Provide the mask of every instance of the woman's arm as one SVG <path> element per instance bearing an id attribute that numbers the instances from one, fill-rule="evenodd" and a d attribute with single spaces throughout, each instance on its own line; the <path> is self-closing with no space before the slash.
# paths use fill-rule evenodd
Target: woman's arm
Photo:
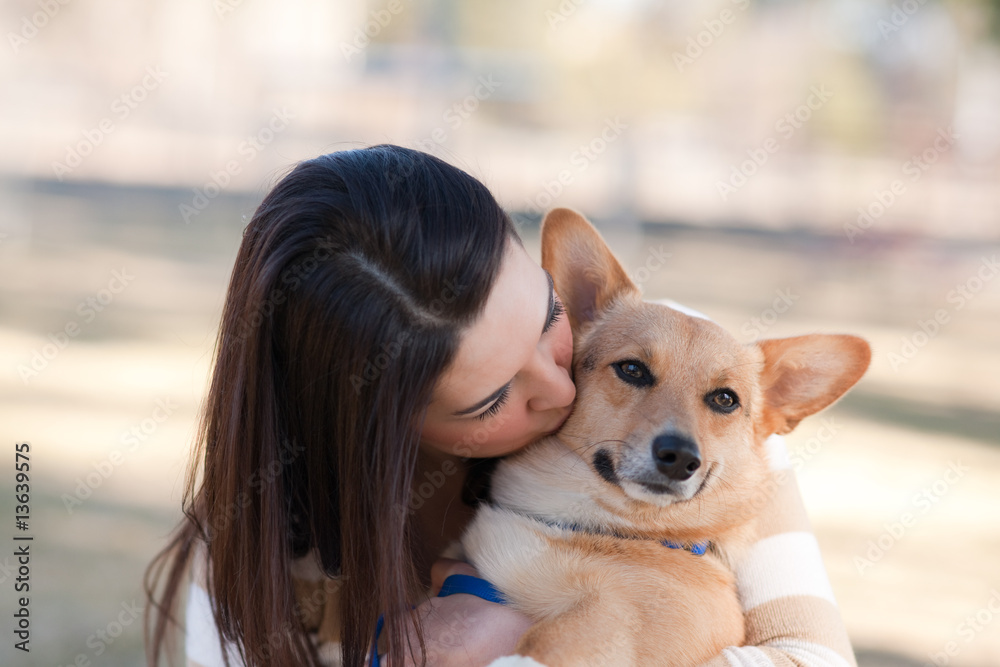
<path id="1" fill-rule="evenodd" d="M 712 667 L 754 666 L 843 667 L 856 665 L 852 648 L 824 568 L 818 545 L 806 515 L 794 472 L 791 468 L 784 440 L 781 436 L 773 436 L 767 440 L 771 481 L 761 488 L 767 499 L 760 514 L 757 540 L 735 566 L 738 591 L 744 612 L 747 634 L 745 647 L 729 647 L 706 665 Z"/>

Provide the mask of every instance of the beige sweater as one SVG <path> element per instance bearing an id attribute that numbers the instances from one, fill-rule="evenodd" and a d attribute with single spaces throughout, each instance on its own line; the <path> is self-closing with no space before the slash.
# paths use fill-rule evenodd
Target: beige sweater
<path id="1" fill-rule="evenodd" d="M 856 666 L 853 652 L 824 568 L 818 546 L 810 527 L 794 475 L 790 467 L 783 438 L 773 435 L 768 441 L 773 493 L 762 511 L 756 540 L 736 569 L 736 580 L 747 626 L 747 646 L 728 648 L 707 664 L 713 667 L 759 667 L 797 665 L 803 667 Z M 292 573 L 297 595 L 304 609 L 303 622 L 327 666 L 340 665 L 337 581 L 326 577 L 308 556 L 296 562 Z M 188 606 L 186 645 L 189 667 L 223 667 L 222 656 L 204 583 L 203 563 L 193 569 Z M 528 658 L 511 656 L 496 660 L 488 667 L 536 667 L 538 663 Z M 230 652 L 233 667 L 243 667 L 238 658 Z"/>

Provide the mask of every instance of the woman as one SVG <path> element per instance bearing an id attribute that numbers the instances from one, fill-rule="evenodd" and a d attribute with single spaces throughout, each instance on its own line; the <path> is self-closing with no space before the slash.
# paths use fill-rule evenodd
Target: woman
<path id="1" fill-rule="evenodd" d="M 506 607 L 468 595 L 426 599 L 449 573 L 475 573 L 470 566 L 437 557 L 471 517 L 489 462 L 558 429 L 570 411 L 575 392 L 571 377 L 572 335 L 549 276 L 525 253 L 511 221 L 485 187 L 467 174 L 427 154 L 389 145 L 326 155 L 300 164 L 266 196 L 246 229 L 232 275 L 218 339 L 214 372 L 185 496 L 185 522 L 146 572 L 152 613 L 147 620 L 148 662 L 157 665 L 189 561 L 204 576 L 206 620 L 187 619 L 189 653 L 222 637 L 238 650 L 232 656 L 250 667 L 365 663 L 380 614 L 385 618 L 380 648 L 393 666 L 420 664 L 479 665 L 509 653 L 531 621 Z M 765 644 L 776 613 L 781 634 L 812 646 L 816 628 L 798 622 L 797 609 L 779 605 L 769 611 L 764 633 L 749 633 Z M 832 614 L 818 646 L 847 664 L 854 661 L 837 613 Z M 785 652 L 774 643 L 760 655 L 809 662 L 808 648 Z M 320 656 L 315 645 L 324 639 L 322 623 L 337 655 Z M 823 570 L 817 554 L 806 553 L 807 566 Z"/>

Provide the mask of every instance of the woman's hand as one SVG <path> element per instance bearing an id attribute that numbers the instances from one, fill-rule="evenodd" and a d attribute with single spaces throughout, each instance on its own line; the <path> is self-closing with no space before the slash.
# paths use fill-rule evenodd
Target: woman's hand
<path id="1" fill-rule="evenodd" d="M 429 667 L 484 667 L 498 657 L 512 654 L 520 636 L 533 624 L 528 617 L 505 606 L 485 600 L 473 595 L 458 593 L 443 598 L 435 597 L 417 607 L 422 623 Z M 451 559 L 439 559 L 432 567 L 432 593 L 436 595 L 446 578 L 453 574 L 479 575 L 469 563 Z M 391 667 L 415 667 L 415 663 L 410 655 L 401 666 L 387 657 L 383 662 Z M 411 641 L 415 648 L 420 645 L 414 635 Z"/>

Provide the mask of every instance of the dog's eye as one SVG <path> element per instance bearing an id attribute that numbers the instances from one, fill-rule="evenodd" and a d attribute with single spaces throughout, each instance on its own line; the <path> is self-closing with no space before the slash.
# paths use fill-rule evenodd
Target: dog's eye
<path id="1" fill-rule="evenodd" d="M 647 367 L 642 362 L 635 360 L 622 360 L 624 361 L 615 362 L 613 366 L 618 376 L 624 381 L 635 386 L 642 387 L 651 386 L 655 380 Z"/>
<path id="2" fill-rule="evenodd" d="M 717 412 L 729 414 L 739 407 L 739 399 L 736 393 L 732 389 L 724 388 L 711 392 L 705 396 L 705 400 L 709 407 Z"/>

